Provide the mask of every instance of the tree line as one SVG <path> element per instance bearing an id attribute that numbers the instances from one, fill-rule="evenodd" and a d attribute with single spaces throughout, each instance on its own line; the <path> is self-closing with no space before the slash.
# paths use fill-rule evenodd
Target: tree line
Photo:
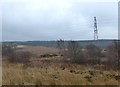
<path id="1" fill-rule="evenodd" d="M 119 41 L 113 41 L 113 43 L 107 47 L 103 49 L 104 48 L 97 47 L 96 45 L 92 44 L 90 44 L 83 48 L 81 47 L 80 46 L 77 41 L 69 41 L 67 47 L 65 47 L 64 40 L 61 39 L 57 41 L 57 47 L 59 50 L 60 55 L 63 55 L 65 59 L 69 58 L 71 62 L 75 63 L 84 64 L 89 64 L 93 65 L 98 64 L 102 64 L 114 67 L 118 67 L 119 68 L 120 63 L 120 59 L 119 55 L 120 51 L 120 45 Z M 102 60 L 103 59 L 105 60 Z"/>

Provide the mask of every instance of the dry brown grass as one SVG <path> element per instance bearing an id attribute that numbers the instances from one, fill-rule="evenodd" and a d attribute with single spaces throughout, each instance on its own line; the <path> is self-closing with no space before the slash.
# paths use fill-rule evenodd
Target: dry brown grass
<path id="1" fill-rule="evenodd" d="M 23 85 L 37 85 L 35 84 L 44 85 L 88 85 L 92 84 L 97 85 L 114 85 L 118 84 L 118 81 L 113 77 L 112 76 L 115 72 L 115 71 L 95 70 L 91 67 L 82 66 L 75 64 L 67 66 L 67 64 L 62 64 L 61 63 L 62 67 L 56 64 L 55 65 L 53 64 L 50 65 L 45 67 L 29 67 L 24 69 L 23 64 L 13 64 L 8 62 L 4 62 L 3 65 L 3 85 L 16 85 L 14 84 Z M 93 72 L 94 75 L 91 75 L 90 72 Z M 91 77 L 89 80 L 90 75 Z"/>
<path id="2" fill-rule="evenodd" d="M 3 85 L 114 85 L 118 84 L 118 80 L 115 79 L 113 75 L 117 72 L 113 70 L 106 70 L 101 67 L 97 66 L 95 67 L 97 68 L 96 70 L 91 66 L 87 65 L 87 66 L 75 64 L 71 64 L 70 62 L 66 62 L 60 61 L 64 59 L 59 56 L 56 57 L 48 58 L 32 58 L 26 68 L 24 64 L 16 63 L 12 63 L 5 61 L 3 61 L 3 70 L 2 81 Z M 28 46 L 23 49 L 20 50 L 24 51 L 28 51 L 34 54 L 39 54 L 54 53 L 58 53 L 58 50 L 54 48 L 43 47 L 39 46 Z M 33 65 L 32 67 L 29 65 Z M 48 62 L 51 61 L 53 62 Z M 99 70 L 100 69 L 102 70 Z"/>
<path id="3" fill-rule="evenodd" d="M 26 46 L 22 49 L 18 49 L 21 51 L 28 51 L 34 54 L 40 54 L 53 53 L 58 53 L 58 49 L 54 48 L 47 47 L 39 46 Z"/>

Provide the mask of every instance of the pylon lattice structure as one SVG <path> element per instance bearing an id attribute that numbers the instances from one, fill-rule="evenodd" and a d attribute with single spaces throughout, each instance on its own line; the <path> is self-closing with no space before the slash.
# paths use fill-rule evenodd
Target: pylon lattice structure
<path id="1" fill-rule="evenodd" d="M 97 24 L 97 20 L 95 16 L 94 19 L 94 40 L 98 40 L 98 33 Z"/>

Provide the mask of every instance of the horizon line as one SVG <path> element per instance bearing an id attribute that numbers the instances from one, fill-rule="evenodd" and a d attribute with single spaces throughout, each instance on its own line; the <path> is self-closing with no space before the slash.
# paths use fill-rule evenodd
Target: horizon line
<path id="1" fill-rule="evenodd" d="M 10 40 L 0 41 L 1 42 L 24 42 L 37 41 L 56 41 L 61 39 L 56 39 L 58 40 Z M 99 40 L 90 39 L 86 40 L 88 39 L 82 40 L 66 40 L 62 39 L 60 40 L 69 41 L 93 41 L 106 40 L 120 40 L 118 39 L 97 39 Z"/>

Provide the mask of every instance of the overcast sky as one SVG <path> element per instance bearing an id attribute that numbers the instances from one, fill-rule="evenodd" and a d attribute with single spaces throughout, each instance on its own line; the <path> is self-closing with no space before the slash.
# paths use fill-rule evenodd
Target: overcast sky
<path id="1" fill-rule="evenodd" d="M 97 18 L 99 39 L 117 39 L 118 37 L 118 3 L 116 2 L 81 2 L 78 0 L 42 0 L 36 1 L 32 0 L 34 1 L 18 2 L 6 2 L 2 4 L 2 33 L 3 41 L 8 40 L 56 40 L 62 38 L 60 39 L 71 40 L 93 40 L 94 29 L 93 24 L 94 23 L 93 18 L 95 15 Z"/>

